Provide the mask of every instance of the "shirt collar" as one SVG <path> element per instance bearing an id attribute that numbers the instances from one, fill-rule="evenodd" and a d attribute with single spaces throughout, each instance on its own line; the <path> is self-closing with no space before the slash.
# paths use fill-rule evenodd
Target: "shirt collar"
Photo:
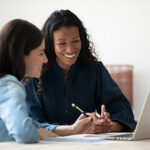
<path id="1" fill-rule="evenodd" d="M 52 68 L 56 71 L 59 76 L 64 79 L 64 72 L 62 68 L 57 64 L 56 59 L 52 64 Z M 71 75 L 74 74 L 77 67 L 77 61 L 76 63 L 72 65 L 68 72 L 67 79 L 70 78 Z"/>

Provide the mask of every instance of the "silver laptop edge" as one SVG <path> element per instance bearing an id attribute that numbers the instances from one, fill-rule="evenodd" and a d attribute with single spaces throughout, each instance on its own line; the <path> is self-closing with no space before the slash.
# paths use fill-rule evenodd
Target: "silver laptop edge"
<path id="1" fill-rule="evenodd" d="M 139 120 L 136 127 L 133 137 L 134 140 L 136 140 L 149 139 L 150 137 L 150 92 L 149 92 L 144 104 L 143 108 L 140 115 Z"/>
<path id="2" fill-rule="evenodd" d="M 150 139 L 150 92 L 149 92 L 147 97 L 145 101 L 140 115 L 139 120 L 137 124 L 136 128 L 133 134 L 131 133 L 133 136 L 131 137 L 126 137 L 127 134 L 122 134 L 122 136 L 120 135 L 117 136 L 117 135 L 106 137 L 106 139 L 113 140 L 139 140 Z"/>

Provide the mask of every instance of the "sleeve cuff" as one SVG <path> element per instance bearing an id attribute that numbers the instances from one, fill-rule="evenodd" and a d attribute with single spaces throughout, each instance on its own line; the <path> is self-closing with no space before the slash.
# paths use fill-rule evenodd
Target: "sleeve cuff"
<path id="1" fill-rule="evenodd" d="M 33 123 L 37 128 L 43 128 L 49 131 L 54 132 L 54 129 L 59 125 L 50 124 L 46 122 L 42 123 L 40 123 L 34 120 Z"/>

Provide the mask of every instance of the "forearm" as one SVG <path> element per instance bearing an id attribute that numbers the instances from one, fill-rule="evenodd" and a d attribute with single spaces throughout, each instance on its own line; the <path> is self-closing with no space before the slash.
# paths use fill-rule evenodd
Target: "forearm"
<path id="1" fill-rule="evenodd" d="M 120 123 L 115 121 L 111 121 L 111 127 L 112 125 L 111 130 L 111 132 L 119 132 L 123 131 L 123 124 Z"/>
<path id="2" fill-rule="evenodd" d="M 78 134 L 86 134 L 93 133 L 92 130 L 92 124 L 91 117 L 86 117 L 82 114 L 83 115 L 80 115 L 74 124 L 70 125 L 64 125 L 58 126 L 54 129 L 54 133 L 58 135 L 63 136 Z"/>
<path id="3" fill-rule="evenodd" d="M 56 137 L 58 136 L 54 133 L 46 130 L 42 128 L 39 128 L 38 130 L 40 134 L 40 138 L 41 140 L 48 137 Z"/>
<path id="4" fill-rule="evenodd" d="M 76 134 L 75 133 L 72 125 L 60 125 L 62 126 L 58 126 L 54 129 L 54 133 L 60 136 L 64 136 Z"/>

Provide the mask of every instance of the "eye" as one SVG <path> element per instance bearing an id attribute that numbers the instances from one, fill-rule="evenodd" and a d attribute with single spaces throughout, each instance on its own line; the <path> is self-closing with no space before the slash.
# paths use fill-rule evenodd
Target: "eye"
<path id="1" fill-rule="evenodd" d="M 61 42 L 61 43 L 56 44 L 59 46 L 63 46 L 67 43 L 64 42 Z"/>
<path id="2" fill-rule="evenodd" d="M 75 40 L 72 42 L 76 43 L 81 41 L 80 40 Z"/>
<path id="3" fill-rule="evenodd" d="M 44 50 L 40 52 L 39 55 L 42 56 L 45 54 Z"/>
<path id="4" fill-rule="evenodd" d="M 44 54 L 45 53 L 40 53 L 40 56 L 43 56 Z"/>

